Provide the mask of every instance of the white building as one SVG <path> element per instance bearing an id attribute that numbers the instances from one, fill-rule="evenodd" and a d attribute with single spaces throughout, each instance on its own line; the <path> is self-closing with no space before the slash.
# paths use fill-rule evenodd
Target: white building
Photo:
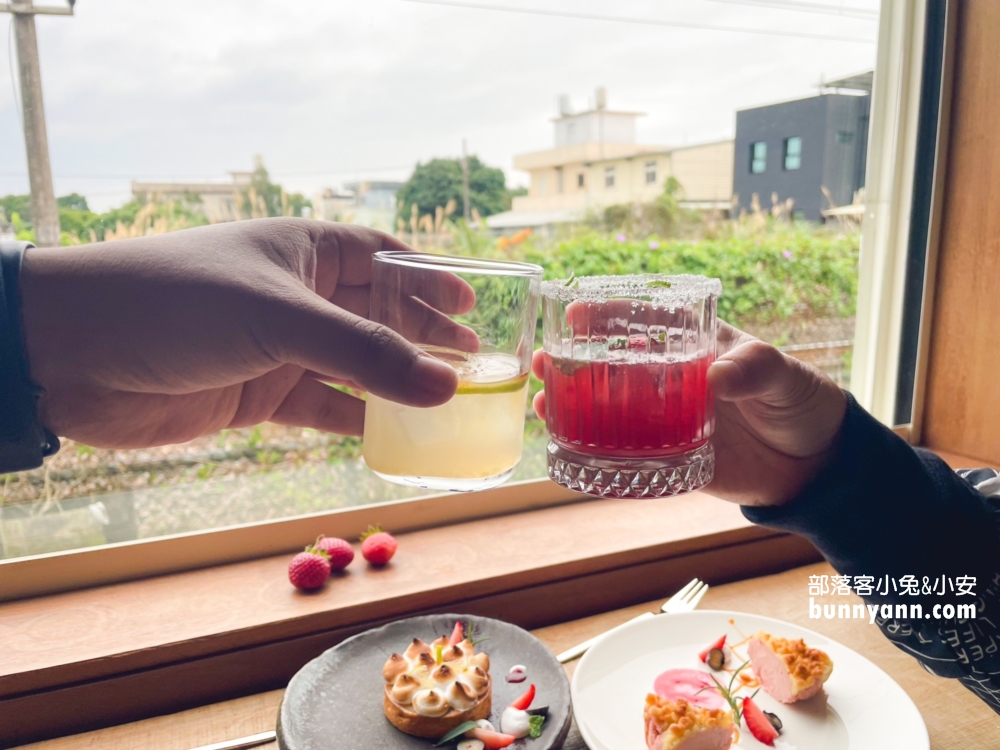
<path id="1" fill-rule="evenodd" d="M 609 205 L 651 201 L 662 193 L 667 179 L 674 176 L 683 188 L 682 205 L 694 208 L 728 210 L 732 196 L 733 174 L 733 140 L 724 140 L 687 146 L 671 147 L 636 143 L 636 121 L 643 113 L 607 109 L 605 90 L 597 89 L 594 107 L 581 112 L 572 112 L 567 96 L 560 97 L 559 115 L 554 120 L 554 144 L 552 148 L 515 156 L 514 168 L 529 172 L 531 180 L 528 195 L 514 198 L 511 210 L 487 218 L 487 225 L 496 230 L 536 227 L 581 220 L 588 210 L 601 210 Z"/>

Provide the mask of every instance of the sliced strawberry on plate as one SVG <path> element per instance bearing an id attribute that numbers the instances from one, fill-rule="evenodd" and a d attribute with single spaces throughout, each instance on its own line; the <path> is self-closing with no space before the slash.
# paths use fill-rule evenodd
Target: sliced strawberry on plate
<path id="1" fill-rule="evenodd" d="M 449 645 L 456 645 L 462 642 L 465 637 L 463 625 L 460 621 L 456 621 L 454 628 L 449 640 Z"/>
<path id="2" fill-rule="evenodd" d="M 509 705 L 510 707 L 524 711 L 526 711 L 530 706 L 535 696 L 536 690 L 535 685 L 531 684 L 525 693 Z"/>
<path id="3" fill-rule="evenodd" d="M 761 709 L 751 698 L 747 697 L 742 700 L 742 712 L 744 720 L 750 733 L 760 742 L 769 746 L 773 746 L 774 740 L 778 738 L 779 733 Z"/>
<path id="4" fill-rule="evenodd" d="M 725 646 L 726 636 L 724 634 L 721 638 L 699 653 L 699 658 L 703 663 L 706 662 L 709 652 L 715 649 L 721 649 Z"/>
<path id="5" fill-rule="evenodd" d="M 483 743 L 485 750 L 497 750 L 507 747 L 517 740 L 514 736 L 481 728 L 476 728 L 467 733 L 466 736 L 475 738 Z"/>

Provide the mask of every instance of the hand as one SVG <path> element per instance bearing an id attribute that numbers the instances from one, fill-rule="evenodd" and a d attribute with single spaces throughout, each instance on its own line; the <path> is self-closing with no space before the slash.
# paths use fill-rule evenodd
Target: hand
<path id="1" fill-rule="evenodd" d="M 707 488 L 710 493 L 724 499 L 748 505 L 780 504 L 794 498 L 829 460 L 846 410 L 846 395 L 832 380 L 815 368 L 783 354 L 776 349 L 720 321 L 718 332 L 718 358 L 709 369 L 708 380 L 715 397 L 716 427 L 712 440 L 716 456 L 715 478 Z M 544 378 L 544 359 L 537 350 L 533 360 L 533 371 L 537 377 Z M 539 416 L 544 418 L 545 399 L 542 391 L 535 396 L 534 406 Z"/>
<path id="2" fill-rule="evenodd" d="M 21 280 L 23 328 L 32 379 L 45 390 L 39 404 L 41 422 L 56 434 L 99 447 L 144 447 L 185 441 L 228 427 L 242 427 L 268 421 L 360 436 L 363 426 L 365 403 L 320 381 L 350 384 L 395 401 L 423 407 L 444 403 L 454 394 L 458 381 L 452 367 L 424 355 L 406 339 L 421 341 L 425 333 L 446 341 L 452 322 L 444 315 L 469 311 L 476 301 L 472 289 L 457 277 L 441 274 L 432 285 L 422 281 L 420 297 L 406 297 L 403 336 L 367 320 L 373 252 L 408 249 L 388 235 L 358 227 L 294 219 L 265 219 L 204 227 L 163 235 L 76 247 L 28 250 L 24 258 Z"/>

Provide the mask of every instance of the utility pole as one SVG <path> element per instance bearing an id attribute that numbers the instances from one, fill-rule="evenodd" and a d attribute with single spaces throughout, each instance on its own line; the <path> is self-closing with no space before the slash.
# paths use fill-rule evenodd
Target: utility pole
<path id="1" fill-rule="evenodd" d="M 467 224 L 470 220 L 470 202 L 469 179 L 469 174 L 466 139 L 462 140 L 462 156 L 463 190 L 463 216 Z"/>
<path id="2" fill-rule="evenodd" d="M 37 245 L 41 247 L 59 246 L 60 242 L 60 226 L 49 157 L 35 22 L 35 15 L 72 15 L 75 0 L 70 0 L 68 7 L 35 7 L 31 0 L 17 0 L 17 2 L 0 3 L 0 12 L 12 13 L 18 60 L 21 105 L 30 185 L 30 211 Z"/>

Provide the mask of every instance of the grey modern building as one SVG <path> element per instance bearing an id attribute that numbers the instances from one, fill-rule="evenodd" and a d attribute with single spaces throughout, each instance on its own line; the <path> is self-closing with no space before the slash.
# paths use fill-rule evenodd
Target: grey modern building
<path id="1" fill-rule="evenodd" d="M 794 216 L 823 222 L 822 210 L 831 208 L 831 199 L 838 207 L 852 203 L 857 190 L 864 186 L 872 76 L 871 72 L 823 84 L 819 96 L 737 111 L 734 171 L 734 192 L 738 201 L 738 209 L 749 209 L 753 194 L 758 194 L 762 207 L 770 207 L 773 193 L 782 201 L 792 198 L 794 202 Z M 850 94 L 825 92 L 851 90 Z"/>

